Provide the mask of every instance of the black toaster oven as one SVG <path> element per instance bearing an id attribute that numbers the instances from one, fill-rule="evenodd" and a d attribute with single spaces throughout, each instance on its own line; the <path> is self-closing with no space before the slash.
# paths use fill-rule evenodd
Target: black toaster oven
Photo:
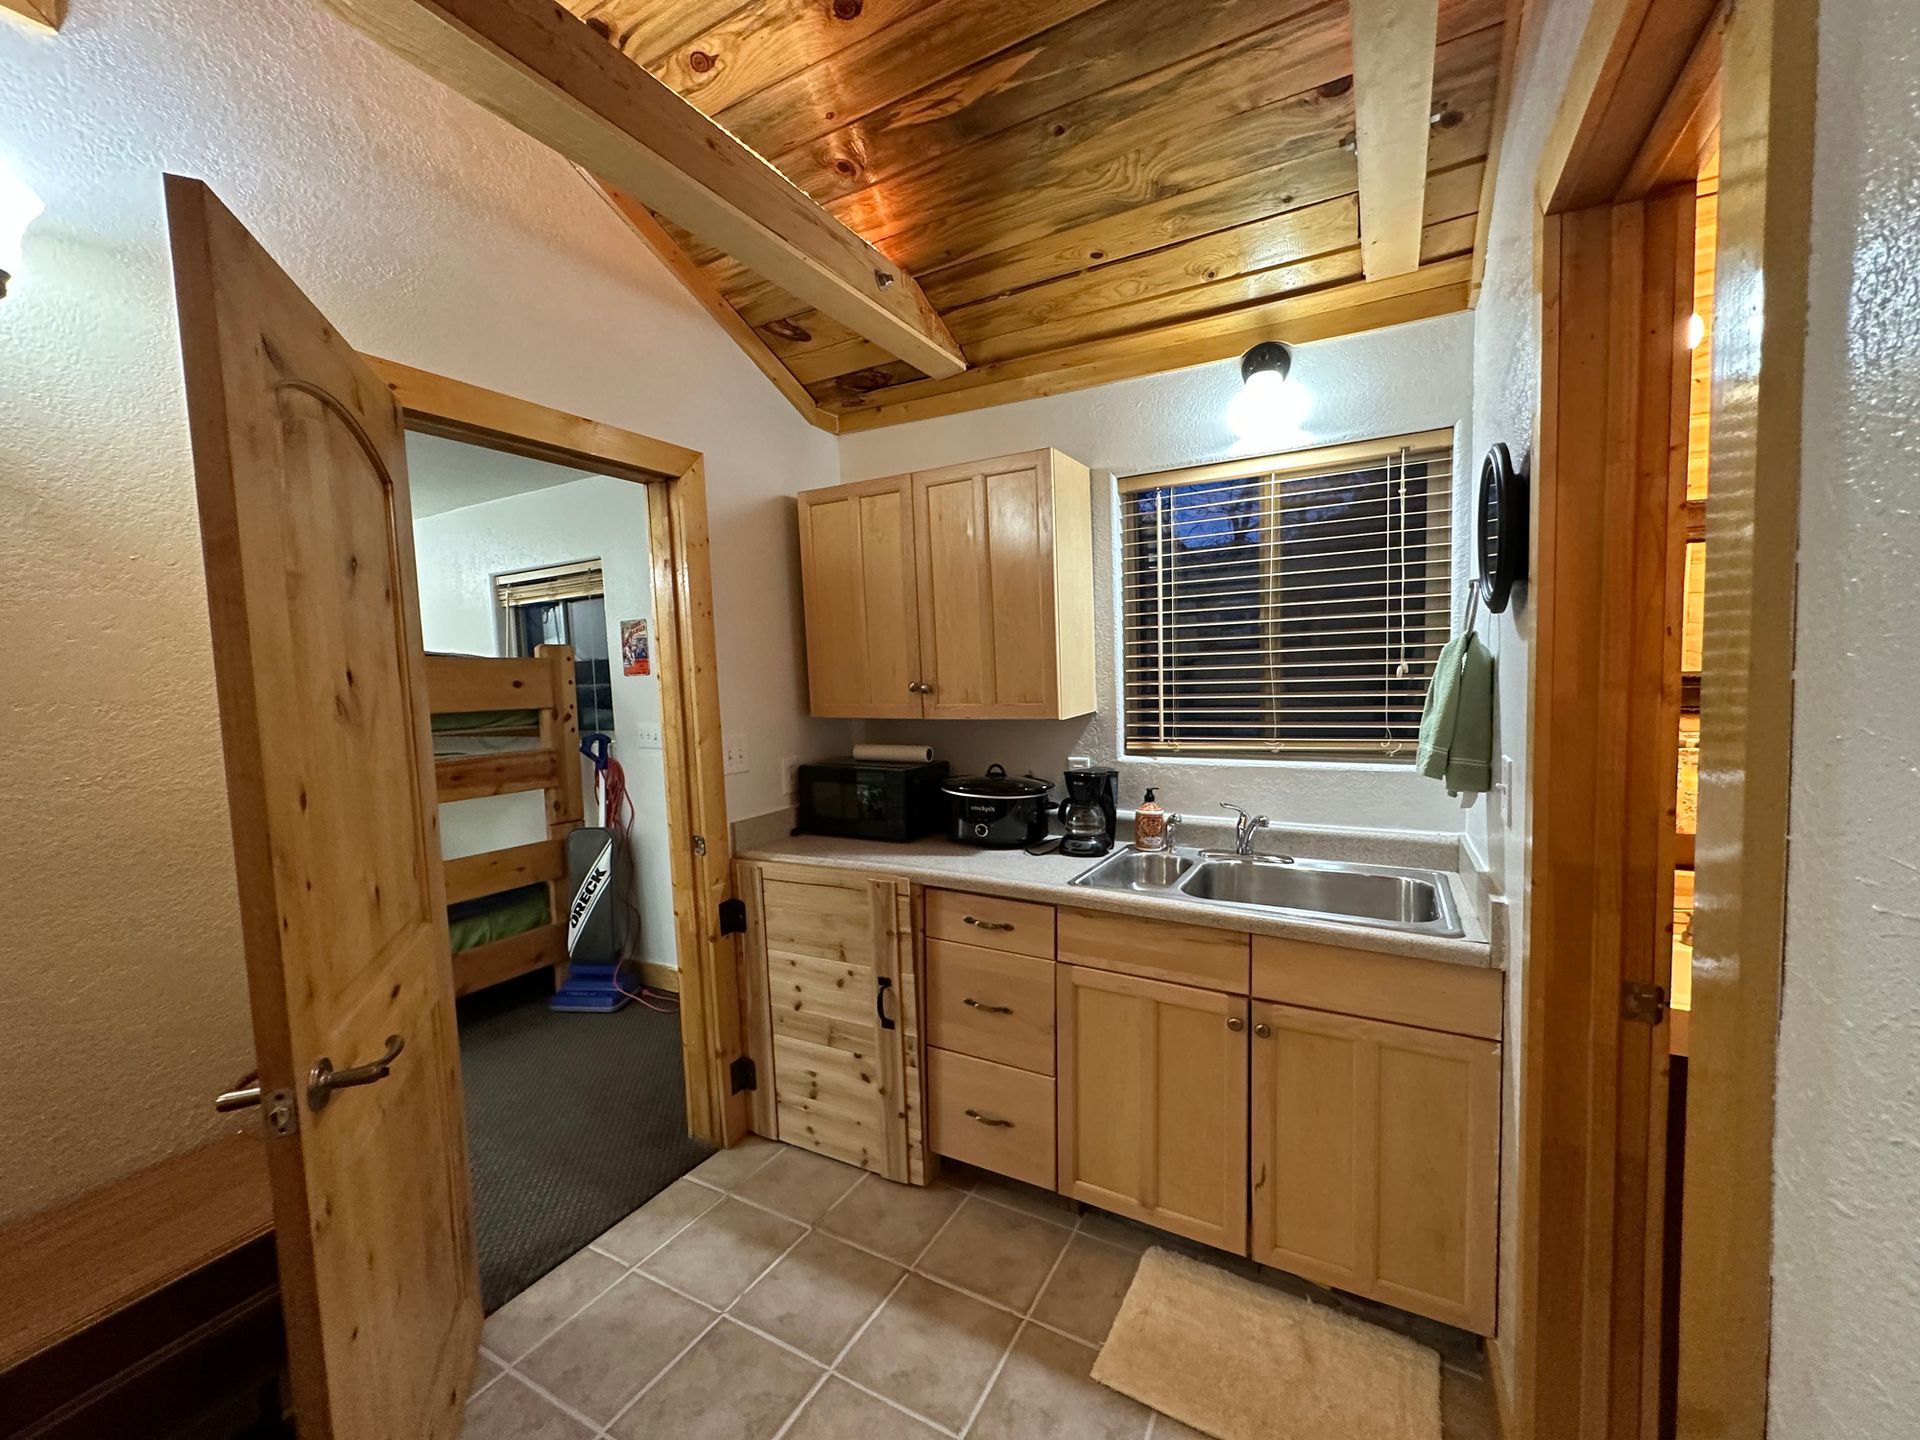
<path id="1" fill-rule="evenodd" d="M 865 761 L 846 759 L 799 765 L 796 779 L 797 833 L 904 842 L 943 830 L 947 823 L 950 806 L 940 787 L 950 773 L 946 761 L 918 762 Z"/>

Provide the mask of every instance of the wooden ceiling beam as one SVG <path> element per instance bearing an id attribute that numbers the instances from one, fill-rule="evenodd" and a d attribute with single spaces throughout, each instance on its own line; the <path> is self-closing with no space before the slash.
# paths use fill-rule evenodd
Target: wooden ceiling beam
<path id="1" fill-rule="evenodd" d="M 67 0 L 0 0 L 0 11 L 17 17 L 30 28 L 47 33 L 56 32 L 64 21 L 67 7 Z"/>
<path id="2" fill-rule="evenodd" d="M 627 226 L 673 274 L 696 301 L 807 422 L 832 434 L 838 431 L 837 418 L 817 406 L 799 378 L 725 300 L 704 273 L 684 253 L 654 215 L 638 201 L 583 171 L 583 178 Z"/>
<path id="3" fill-rule="evenodd" d="M 1351 0 L 1356 154 L 1359 169 L 1361 246 L 1365 273 L 1369 280 L 1387 279 L 1417 269 L 1419 262 L 1438 25 L 1438 0 Z"/>
<path id="4" fill-rule="evenodd" d="M 546 0 L 329 0 L 344 17 L 420 68 L 528 134 L 887 351 L 933 376 L 952 376 L 966 369 L 966 359 L 912 276 L 806 196 L 757 155 L 573 15 Z"/>

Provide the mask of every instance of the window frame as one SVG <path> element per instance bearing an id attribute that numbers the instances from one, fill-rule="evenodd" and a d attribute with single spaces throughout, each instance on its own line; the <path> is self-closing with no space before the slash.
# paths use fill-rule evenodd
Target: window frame
<path id="1" fill-rule="evenodd" d="M 1352 766 L 1393 771 L 1411 767 L 1418 740 L 1403 740 L 1397 751 L 1386 753 L 1380 740 L 1242 741 L 1214 747 L 1203 741 L 1159 741 L 1140 737 L 1129 701 L 1130 636 L 1128 592 L 1129 498 L 1143 491 L 1242 480 L 1268 480 L 1276 487 L 1289 479 L 1385 467 L 1404 452 L 1444 453 L 1447 470 L 1447 504 L 1428 513 L 1429 531 L 1446 538 L 1432 553 L 1446 565 L 1446 577 L 1428 609 L 1436 615 L 1428 624 L 1442 643 L 1453 635 L 1461 604 L 1463 576 L 1472 567 L 1466 558 L 1458 446 L 1460 433 L 1458 424 L 1115 477 L 1114 524 L 1110 553 L 1115 644 L 1112 692 L 1117 710 L 1117 753 L 1124 759 L 1161 764 L 1242 765 L 1286 764 Z M 1279 545 L 1263 543 L 1262 575 L 1270 575 L 1279 565 Z M 1266 536 L 1269 522 L 1263 517 L 1261 533 Z"/>

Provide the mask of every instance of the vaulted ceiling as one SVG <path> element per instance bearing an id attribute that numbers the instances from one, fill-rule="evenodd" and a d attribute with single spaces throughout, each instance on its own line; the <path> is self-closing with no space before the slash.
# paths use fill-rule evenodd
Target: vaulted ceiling
<path id="1" fill-rule="evenodd" d="M 763 196 L 755 220 L 685 202 L 672 178 L 635 195 L 594 159 L 602 139 L 519 100 L 512 76 L 475 83 L 463 57 L 428 65 L 592 170 L 618 208 L 804 413 L 828 429 L 849 429 L 1033 396 L 1224 357 L 1264 338 L 1311 340 L 1466 307 L 1497 111 L 1519 0 L 734 0 L 562 0 L 584 24 L 579 42 L 517 0 L 333 0 L 404 51 L 430 50 L 402 32 L 427 11 L 461 34 L 482 30 L 489 47 L 530 66 L 591 121 L 629 104 L 679 103 L 634 70 L 561 52 L 595 35 L 716 122 L 665 163 L 692 171 L 730 147 L 738 164 L 715 188 L 755 186 L 756 154 L 818 205 L 807 265 L 762 242 L 789 202 Z M 619 127 L 658 152 L 659 109 Z"/>

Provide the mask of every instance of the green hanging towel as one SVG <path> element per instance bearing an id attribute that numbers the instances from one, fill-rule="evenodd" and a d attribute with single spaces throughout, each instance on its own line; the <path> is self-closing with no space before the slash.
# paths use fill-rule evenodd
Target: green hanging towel
<path id="1" fill-rule="evenodd" d="M 1492 727 L 1495 690 L 1493 657 L 1474 631 L 1468 630 L 1447 643 L 1437 660 L 1422 716 L 1417 766 L 1421 774 L 1445 781 L 1449 794 L 1487 792 L 1492 786 Z"/>

